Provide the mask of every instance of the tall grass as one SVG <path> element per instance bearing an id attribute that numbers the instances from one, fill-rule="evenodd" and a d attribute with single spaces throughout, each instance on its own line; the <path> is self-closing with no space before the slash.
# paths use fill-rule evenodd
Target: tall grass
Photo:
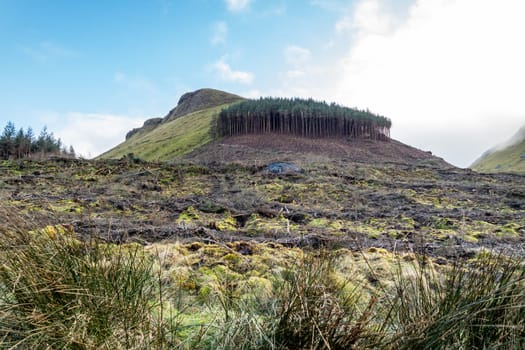
<path id="1" fill-rule="evenodd" d="M 395 335 L 391 336 L 390 347 L 397 349 L 525 349 L 525 268 L 520 259 L 512 259 L 508 257 L 483 253 L 473 261 L 458 261 L 449 269 L 438 273 L 427 264 L 424 256 L 417 260 L 413 267 L 413 278 L 403 277 L 401 268 L 395 280 L 396 286 L 389 321 L 390 329 L 395 329 Z"/>
<path id="2" fill-rule="evenodd" d="M 364 303 L 364 295 L 359 287 L 350 287 L 346 281 L 338 281 L 335 277 L 337 258 L 333 253 L 325 251 L 309 253 L 296 265 L 287 270 L 277 293 L 278 306 L 274 316 L 276 320 L 274 331 L 276 343 L 286 349 L 351 349 L 358 345 L 362 348 L 367 347 L 367 343 L 375 337 L 373 333 L 373 308 L 377 300 L 375 297 Z"/>
<path id="3" fill-rule="evenodd" d="M 276 270 L 271 278 L 273 285 L 267 293 L 258 294 L 256 290 L 243 294 L 233 289 L 243 281 L 217 280 L 218 284 L 229 288 L 219 288 L 209 304 L 200 306 L 191 293 L 183 296 L 173 292 L 175 288 L 162 272 L 163 262 L 139 246 L 120 246 L 101 244 L 94 240 L 80 241 L 65 227 L 57 226 L 34 229 L 34 224 L 0 208 L 4 221 L 0 226 L 0 349 L 314 349 L 525 349 L 525 267 L 521 260 L 485 253 L 472 260 L 460 260 L 437 271 L 428 257 L 418 257 L 410 266 L 399 257 L 397 266 L 393 265 L 393 285 L 368 293 L 355 282 L 360 276 L 340 274 L 337 252 L 325 250 L 305 252 L 301 258 Z M 191 309 L 207 315 L 200 324 L 179 325 L 173 316 L 187 307 L 191 302 Z"/>
<path id="4" fill-rule="evenodd" d="M 219 326 L 219 331 L 214 334 L 216 342 L 209 348 L 226 349 L 329 349 L 376 348 L 381 338 L 374 323 L 374 308 L 377 298 L 365 299 L 360 287 L 350 287 L 347 282 L 338 280 L 335 275 L 338 258 L 334 252 L 324 251 L 307 253 L 301 258 L 278 273 L 275 277 L 272 296 L 254 294 L 249 298 L 235 301 L 233 307 L 223 312 L 228 315 Z"/>
<path id="5" fill-rule="evenodd" d="M 19 349 L 85 349 L 106 348 L 127 349 L 152 347 L 158 340 L 158 325 L 153 315 L 158 297 L 152 272 L 152 261 L 147 259 L 140 248 L 121 249 L 100 244 L 95 241 L 78 241 L 63 227 L 47 227 L 41 230 L 29 231 L 22 222 L 12 223 L 2 227 L 0 245 L 0 332 L 2 348 Z"/>

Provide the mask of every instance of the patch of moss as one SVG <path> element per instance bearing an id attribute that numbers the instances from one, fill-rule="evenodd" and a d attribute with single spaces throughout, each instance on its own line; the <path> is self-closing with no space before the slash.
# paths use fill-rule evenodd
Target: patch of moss
<path id="1" fill-rule="evenodd" d="M 198 212 L 193 206 L 189 206 L 186 210 L 181 213 L 177 219 L 177 223 L 186 222 L 192 222 L 200 219 L 199 218 Z"/>
<path id="2" fill-rule="evenodd" d="M 84 208 L 78 203 L 73 200 L 69 199 L 63 199 L 65 200 L 60 200 L 54 203 L 55 204 L 50 204 L 51 210 L 55 212 L 72 212 L 77 214 L 81 214 L 84 210 Z"/>
<path id="3" fill-rule="evenodd" d="M 237 228 L 237 222 L 233 216 L 228 212 L 224 214 L 223 214 L 221 219 L 212 222 L 212 227 L 220 231 L 235 231 Z"/>
<path id="4" fill-rule="evenodd" d="M 252 214 L 248 219 L 245 224 L 244 229 L 248 234 L 252 235 L 267 234 L 265 235 L 279 236 L 291 233 L 292 232 L 296 232 L 297 225 L 293 223 L 288 219 L 282 215 L 279 215 L 274 218 L 263 218 L 257 214 Z"/>

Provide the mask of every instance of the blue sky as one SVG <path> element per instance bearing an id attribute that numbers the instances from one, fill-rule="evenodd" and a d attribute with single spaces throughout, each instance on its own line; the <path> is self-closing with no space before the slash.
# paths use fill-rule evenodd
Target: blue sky
<path id="1" fill-rule="evenodd" d="M 150 0 L 78 1 L 0 0 L 0 46 L 1 50 L 0 81 L 0 121 L 3 126 L 9 120 L 19 127 L 31 126 L 38 132 L 44 125 L 86 157 L 95 156 L 122 141 L 126 132 L 151 117 L 162 117 L 175 106 L 182 93 L 204 87 L 218 88 L 248 97 L 268 96 L 300 96 L 338 102 L 351 107 L 368 108 L 393 119 L 392 135 L 401 141 L 434 153 L 459 166 L 467 166 L 486 149 L 509 138 L 525 123 L 523 91 L 525 52 L 522 44 L 525 27 L 520 14 L 525 13 L 525 4 L 519 0 L 350 0 Z"/>

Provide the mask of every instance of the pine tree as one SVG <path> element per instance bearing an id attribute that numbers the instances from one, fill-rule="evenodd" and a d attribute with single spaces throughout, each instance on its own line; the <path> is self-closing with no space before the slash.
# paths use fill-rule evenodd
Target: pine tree
<path id="1" fill-rule="evenodd" d="M 7 159 L 12 156 L 14 152 L 15 138 L 16 130 L 15 126 L 13 122 L 9 121 L 5 127 L 2 135 L 0 138 L 0 152 L 2 159 Z"/>

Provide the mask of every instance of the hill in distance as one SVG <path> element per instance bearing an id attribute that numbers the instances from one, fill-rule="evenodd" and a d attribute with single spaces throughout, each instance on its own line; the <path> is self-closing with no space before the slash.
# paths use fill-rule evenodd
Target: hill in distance
<path id="1" fill-rule="evenodd" d="M 134 129 L 127 133 L 125 141 L 114 148 L 100 155 L 98 159 L 116 159 L 131 154 L 144 160 L 167 161 L 192 151 L 196 148 L 212 141 L 211 128 L 213 119 L 221 110 L 230 104 L 243 100 L 240 96 L 213 89 L 201 89 L 193 92 L 186 93 L 182 95 L 176 107 L 169 112 L 164 118 L 154 118 L 147 120 L 141 128 Z"/>
<path id="2" fill-rule="evenodd" d="M 278 160 L 291 160 L 308 163 L 314 159 L 333 159 L 358 161 L 362 162 L 427 163 L 442 166 L 450 165 L 431 154 L 390 139 L 391 120 L 373 113 L 312 100 L 273 98 L 262 98 L 258 100 L 248 100 L 236 95 L 213 89 L 201 89 L 182 95 L 177 106 L 164 117 L 147 120 L 141 128 L 130 130 L 124 142 L 98 157 L 100 159 L 118 159 L 130 154 L 143 160 L 152 161 L 173 161 L 178 159 L 200 162 L 268 162 Z"/>
<path id="3" fill-rule="evenodd" d="M 477 160 L 471 165 L 471 169 L 481 172 L 506 172 L 525 173 L 525 126 L 523 126 L 510 140 L 499 146 L 493 148 L 486 152 Z"/>

